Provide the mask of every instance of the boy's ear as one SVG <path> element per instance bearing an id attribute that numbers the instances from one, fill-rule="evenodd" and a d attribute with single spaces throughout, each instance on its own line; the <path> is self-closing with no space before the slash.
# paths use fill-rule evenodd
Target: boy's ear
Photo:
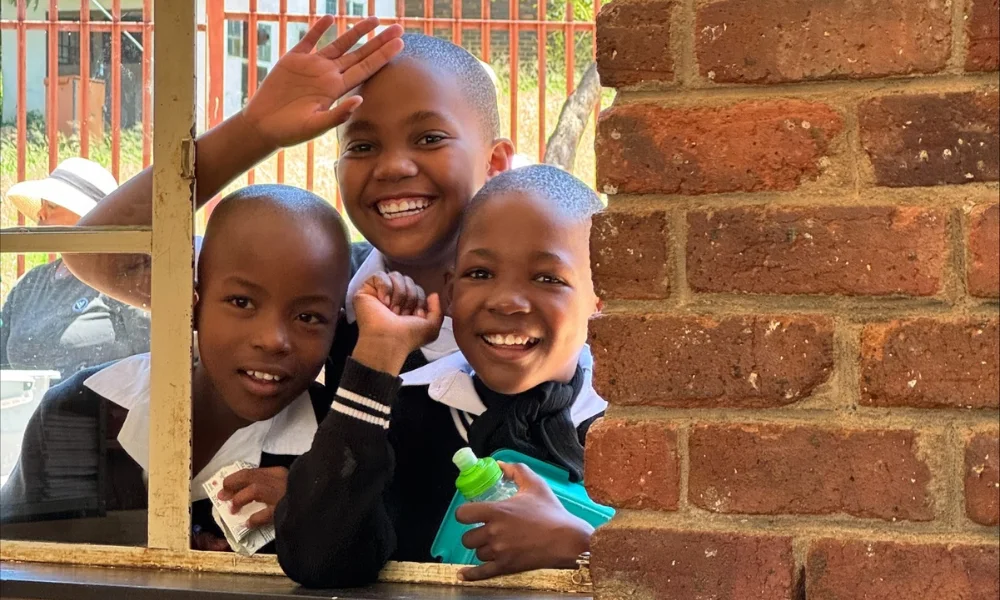
<path id="1" fill-rule="evenodd" d="M 511 169 L 515 151 L 512 141 L 506 138 L 499 138 L 493 141 L 493 146 L 489 161 L 487 177 L 492 178 L 500 173 Z"/>
<path id="2" fill-rule="evenodd" d="M 442 291 L 442 296 L 441 300 L 442 304 L 445 308 L 445 315 L 450 316 L 451 314 L 451 309 L 450 309 L 453 296 L 453 292 L 455 279 L 455 272 L 454 268 L 450 268 L 445 274 L 445 284 Z"/>
<path id="3" fill-rule="evenodd" d="M 595 309 L 590 318 L 596 318 L 601 316 L 603 312 L 604 305 L 603 300 L 599 297 L 595 296 L 596 300 Z"/>

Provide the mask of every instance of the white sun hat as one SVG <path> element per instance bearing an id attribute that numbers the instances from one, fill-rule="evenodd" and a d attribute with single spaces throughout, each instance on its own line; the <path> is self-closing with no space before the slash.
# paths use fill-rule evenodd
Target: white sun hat
<path id="1" fill-rule="evenodd" d="M 6 196 L 27 219 L 37 222 L 42 200 L 58 205 L 82 217 L 93 208 L 100 199 L 117 189 L 118 183 L 112 174 L 96 162 L 81 158 L 75 157 L 64 160 L 46 179 L 17 183 L 9 189 Z"/>

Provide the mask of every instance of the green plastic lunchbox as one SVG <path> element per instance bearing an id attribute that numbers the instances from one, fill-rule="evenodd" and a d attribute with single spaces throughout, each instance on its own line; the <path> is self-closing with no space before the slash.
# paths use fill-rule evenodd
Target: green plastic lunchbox
<path id="1" fill-rule="evenodd" d="M 590 499 L 583 484 L 570 482 L 568 472 L 559 467 L 512 450 L 502 449 L 491 455 L 495 460 L 507 463 L 519 463 L 527 466 L 546 481 L 553 492 L 567 510 L 596 528 L 610 520 L 615 514 L 614 509 L 597 503 Z M 462 536 L 476 526 L 459 523 L 455 518 L 456 509 L 467 501 L 462 494 L 456 491 L 431 548 L 431 554 L 442 562 L 452 564 L 475 565 L 482 563 L 476 558 L 474 550 L 465 547 L 461 542 Z"/>

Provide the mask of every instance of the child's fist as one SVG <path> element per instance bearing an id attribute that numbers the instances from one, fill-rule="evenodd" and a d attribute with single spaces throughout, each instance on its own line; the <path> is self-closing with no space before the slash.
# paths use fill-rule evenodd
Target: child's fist
<path id="1" fill-rule="evenodd" d="M 424 290 L 410 278 L 397 272 L 386 273 L 382 272 L 371 276 L 355 295 L 353 301 L 359 329 L 359 339 L 353 355 L 354 359 L 369 367 L 397 375 L 408 354 L 438 338 L 443 316 L 438 295 L 425 296 Z"/>

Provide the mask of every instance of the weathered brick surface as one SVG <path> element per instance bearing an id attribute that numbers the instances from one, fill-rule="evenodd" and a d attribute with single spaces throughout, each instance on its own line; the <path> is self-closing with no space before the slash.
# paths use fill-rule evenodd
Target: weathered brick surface
<path id="1" fill-rule="evenodd" d="M 862 144 L 871 159 L 877 184 L 894 187 L 939 185 L 998 180 L 1000 173 L 1000 116 L 997 109 L 1000 98 L 996 92 L 969 92 L 962 93 L 885 96 L 864 102 L 860 107 L 859 114 Z"/>
<path id="2" fill-rule="evenodd" d="M 914 207 L 842 207 L 787 209 L 748 207 L 723 210 L 691 212 L 688 216 L 687 275 L 691 290 L 705 292 L 746 292 L 763 294 L 932 295 L 940 292 L 947 251 L 946 215 L 940 211 Z"/>
<path id="3" fill-rule="evenodd" d="M 714 512 L 760 514 L 849 514 L 857 517 L 924 521 L 934 519 L 933 503 L 928 487 L 931 475 L 928 465 L 918 455 L 916 433 L 905 430 L 853 431 L 800 426 L 756 425 L 705 425 L 692 428 L 689 444 L 690 457 L 689 500 L 695 505 Z"/>
<path id="4" fill-rule="evenodd" d="M 649 213 L 606 212 L 595 216 L 591 234 L 591 255 L 593 279 L 597 293 L 602 299 L 659 299 L 668 297 L 670 289 L 666 231 L 667 227 L 666 214 L 660 211 Z"/>
<path id="5" fill-rule="evenodd" d="M 603 6 L 596 21 L 598 43 L 597 64 L 602 85 L 607 87 L 634 84 L 646 81 L 672 81 L 674 76 L 673 56 L 670 50 L 670 27 L 673 2 L 660 0 L 654 1 L 617 0 Z"/>
<path id="6" fill-rule="evenodd" d="M 602 419 L 592 426 L 587 434 L 585 480 L 588 492 L 595 501 L 618 508 L 676 510 L 678 505 L 680 472 L 676 429 L 672 426 L 661 421 L 633 422 L 617 419 Z"/>
<path id="7" fill-rule="evenodd" d="M 808 553 L 806 597 L 810 600 L 943 600 L 986 600 L 999 597 L 1000 587 L 998 549 L 996 545 L 915 544 L 827 539 L 815 543 Z"/>
<path id="8" fill-rule="evenodd" d="M 937 72 L 945 67 L 951 47 L 951 6 L 945 2 L 913 2 L 909 0 L 832 0 L 820 3 L 808 0 L 770 0 L 764 3 L 744 0 L 724 0 L 701 4 L 697 14 L 697 55 L 702 75 L 718 82 L 769 83 L 838 78 L 860 78 Z"/>
<path id="9" fill-rule="evenodd" d="M 965 451 L 965 474 L 964 487 L 967 516 L 973 521 L 982 525 L 994 526 L 1000 523 L 1000 435 L 994 432 L 974 435 L 968 440 Z"/>
<path id="10" fill-rule="evenodd" d="M 647 529 L 617 528 L 612 525 L 597 530 L 592 543 L 592 576 L 599 598 L 660 598 L 674 600 L 791 600 L 793 596 L 793 574 L 794 564 L 790 537 L 776 536 L 753 536 L 736 533 L 703 533 L 651 528 Z"/>
<path id="11" fill-rule="evenodd" d="M 980 207 L 973 211 L 970 220 L 970 229 L 967 258 L 968 280 L 968 289 L 970 294 L 981 297 L 1000 297 L 1000 205 L 995 205 Z"/>
<path id="12" fill-rule="evenodd" d="M 966 23 L 966 31 L 968 38 L 968 47 L 966 59 L 966 69 L 970 71 L 996 71 L 1000 65 L 1000 0 L 971 0 L 971 6 Z"/>
<path id="13" fill-rule="evenodd" d="M 862 403 L 875 406 L 907 406 L 923 408 L 947 407 L 960 408 L 995 408 L 1000 406 L 1000 332 L 997 319 L 950 322 L 924 318 L 920 319 L 869 324 L 863 329 L 861 356 L 861 379 Z"/>
<path id="14" fill-rule="evenodd" d="M 829 377 L 833 364 L 833 328 L 831 322 L 823 318 L 792 316 L 731 317 L 718 320 L 706 317 L 695 317 L 607 315 L 591 323 L 591 344 L 595 359 L 595 385 L 608 401 L 616 404 L 706 408 L 723 406 L 747 408 L 781 406 L 806 398 Z"/>
<path id="15" fill-rule="evenodd" d="M 830 142 L 843 130 L 842 116 L 825 104 L 799 100 L 749 101 L 722 107 L 671 108 L 643 103 L 615 106 L 602 113 L 596 145 L 599 189 L 607 193 L 702 194 L 720 192 L 796 189 L 803 180 L 815 179 L 820 173 L 822 161 L 830 151 Z"/>

